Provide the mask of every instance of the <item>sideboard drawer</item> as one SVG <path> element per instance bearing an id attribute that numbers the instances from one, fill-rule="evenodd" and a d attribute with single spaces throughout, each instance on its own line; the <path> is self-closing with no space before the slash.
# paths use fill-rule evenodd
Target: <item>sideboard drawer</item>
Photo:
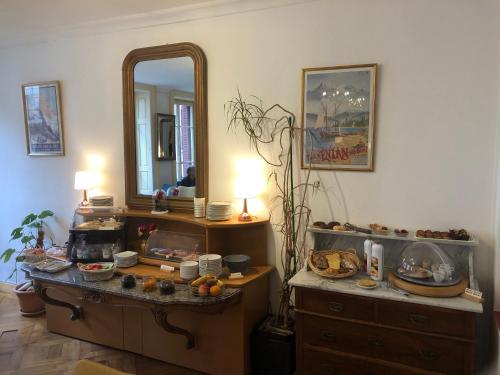
<path id="1" fill-rule="evenodd" d="M 411 375 L 422 374 L 422 372 L 414 371 L 407 367 L 391 367 L 385 366 L 361 359 L 308 349 L 304 349 L 303 357 L 304 363 L 302 375 Z"/>
<path id="2" fill-rule="evenodd" d="M 302 321 L 303 343 L 318 347 L 328 348 L 328 349 L 367 356 L 373 356 L 373 341 L 376 336 L 376 328 L 343 321 L 307 315 L 301 316 Z"/>
<path id="3" fill-rule="evenodd" d="M 376 358 L 380 358 L 385 360 L 406 365 L 412 367 L 450 374 L 461 374 L 468 373 L 468 356 L 470 352 L 470 347 L 465 343 L 418 334 L 411 334 L 391 329 L 379 328 L 378 332 L 377 345 L 374 346 L 374 353 Z"/>
<path id="4" fill-rule="evenodd" d="M 374 321 L 375 315 L 375 305 L 373 300 L 367 298 L 352 296 L 346 294 L 327 292 L 302 288 L 298 288 L 297 309 L 337 317 L 366 321 Z"/>
<path id="5" fill-rule="evenodd" d="M 400 303 L 380 301 L 378 304 L 379 312 L 379 322 L 385 325 L 413 329 L 420 331 L 444 334 L 443 335 L 470 338 L 474 338 L 474 332 L 475 322 L 473 314 L 469 314 L 465 312 L 452 310 L 446 310 L 408 303 Z"/>

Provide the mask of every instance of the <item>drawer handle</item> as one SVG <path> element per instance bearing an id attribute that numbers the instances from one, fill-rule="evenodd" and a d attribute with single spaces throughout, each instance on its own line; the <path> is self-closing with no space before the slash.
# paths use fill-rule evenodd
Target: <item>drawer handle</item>
<path id="1" fill-rule="evenodd" d="M 320 374 L 327 375 L 335 375 L 338 373 L 336 367 L 330 364 L 322 364 L 320 368 Z"/>
<path id="2" fill-rule="evenodd" d="M 335 302 L 330 302 L 328 303 L 329 309 L 330 311 L 338 313 L 343 311 L 344 307 L 345 306 L 341 303 Z"/>
<path id="3" fill-rule="evenodd" d="M 334 332 L 328 331 L 322 331 L 321 336 L 324 340 L 331 342 L 336 342 L 336 335 Z"/>
<path id="4" fill-rule="evenodd" d="M 434 351 L 430 350 L 420 350 L 420 356 L 422 360 L 427 361 L 436 361 L 440 356 L 440 354 Z"/>
<path id="5" fill-rule="evenodd" d="M 369 341 L 368 339 L 368 343 L 372 346 L 377 347 L 383 347 L 384 345 L 382 341 L 378 339 L 371 339 Z"/>
<path id="6" fill-rule="evenodd" d="M 430 320 L 428 316 L 417 314 L 409 314 L 409 320 L 413 325 L 420 326 L 424 326 L 429 324 L 429 320 Z"/>

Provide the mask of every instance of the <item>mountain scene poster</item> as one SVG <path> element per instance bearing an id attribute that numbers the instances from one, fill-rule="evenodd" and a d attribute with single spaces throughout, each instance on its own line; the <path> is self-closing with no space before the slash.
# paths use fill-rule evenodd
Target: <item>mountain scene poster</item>
<path id="1" fill-rule="evenodd" d="M 375 96 L 376 64 L 364 65 L 303 69 L 302 126 L 302 168 L 342 170 L 373 171 L 374 134 L 375 120 Z"/>

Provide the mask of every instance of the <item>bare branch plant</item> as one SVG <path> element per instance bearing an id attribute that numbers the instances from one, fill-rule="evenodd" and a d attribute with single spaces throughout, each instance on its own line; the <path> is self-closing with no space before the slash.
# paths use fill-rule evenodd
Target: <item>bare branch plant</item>
<path id="1" fill-rule="evenodd" d="M 278 194 L 273 199 L 279 203 L 282 210 L 281 221 L 274 224 L 282 238 L 281 259 L 283 274 L 279 307 L 274 324 L 277 328 L 290 329 L 293 322 L 289 315 L 293 307 L 291 299 L 292 290 L 287 282 L 303 267 L 306 254 L 306 229 L 310 221 L 311 210 L 306 203 L 306 199 L 309 189 L 316 190 L 319 186 L 319 182 L 310 183 L 310 167 L 307 171 L 304 182 L 294 184 L 293 145 L 294 136 L 302 129 L 296 126 L 295 115 L 277 103 L 265 110 L 262 100 L 252 95 L 251 100 L 244 99 L 238 89 L 237 96 L 233 98 L 224 105 L 228 123 L 228 130 L 242 128 L 249 137 L 250 145 L 271 168 L 269 180 L 274 182 Z M 278 149 L 276 157 L 268 156 L 265 147 Z"/>

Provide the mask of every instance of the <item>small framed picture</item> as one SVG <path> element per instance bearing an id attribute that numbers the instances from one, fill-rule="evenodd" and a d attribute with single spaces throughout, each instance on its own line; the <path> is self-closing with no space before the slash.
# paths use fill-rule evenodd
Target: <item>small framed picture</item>
<path id="1" fill-rule="evenodd" d="M 37 156 L 64 155 L 63 129 L 61 111 L 59 81 L 46 82 L 29 84 L 22 85 L 22 91 L 24 111 L 27 148 L 28 156 Z"/>
<path id="2" fill-rule="evenodd" d="M 175 135 L 176 131 L 175 124 L 175 116 L 168 114 L 157 113 L 156 133 L 157 145 L 157 160 L 161 161 L 168 160 L 176 160 L 176 139 Z"/>
<path id="3" fill-rule="evenodd" d="M 302 84 L 302 111 L 301 164 L 302 168 L 334 170 L 365 171 L 374 171 L 375 104 L 376 74 L 377 64 L 358 65 L 303 69 Z"/>

